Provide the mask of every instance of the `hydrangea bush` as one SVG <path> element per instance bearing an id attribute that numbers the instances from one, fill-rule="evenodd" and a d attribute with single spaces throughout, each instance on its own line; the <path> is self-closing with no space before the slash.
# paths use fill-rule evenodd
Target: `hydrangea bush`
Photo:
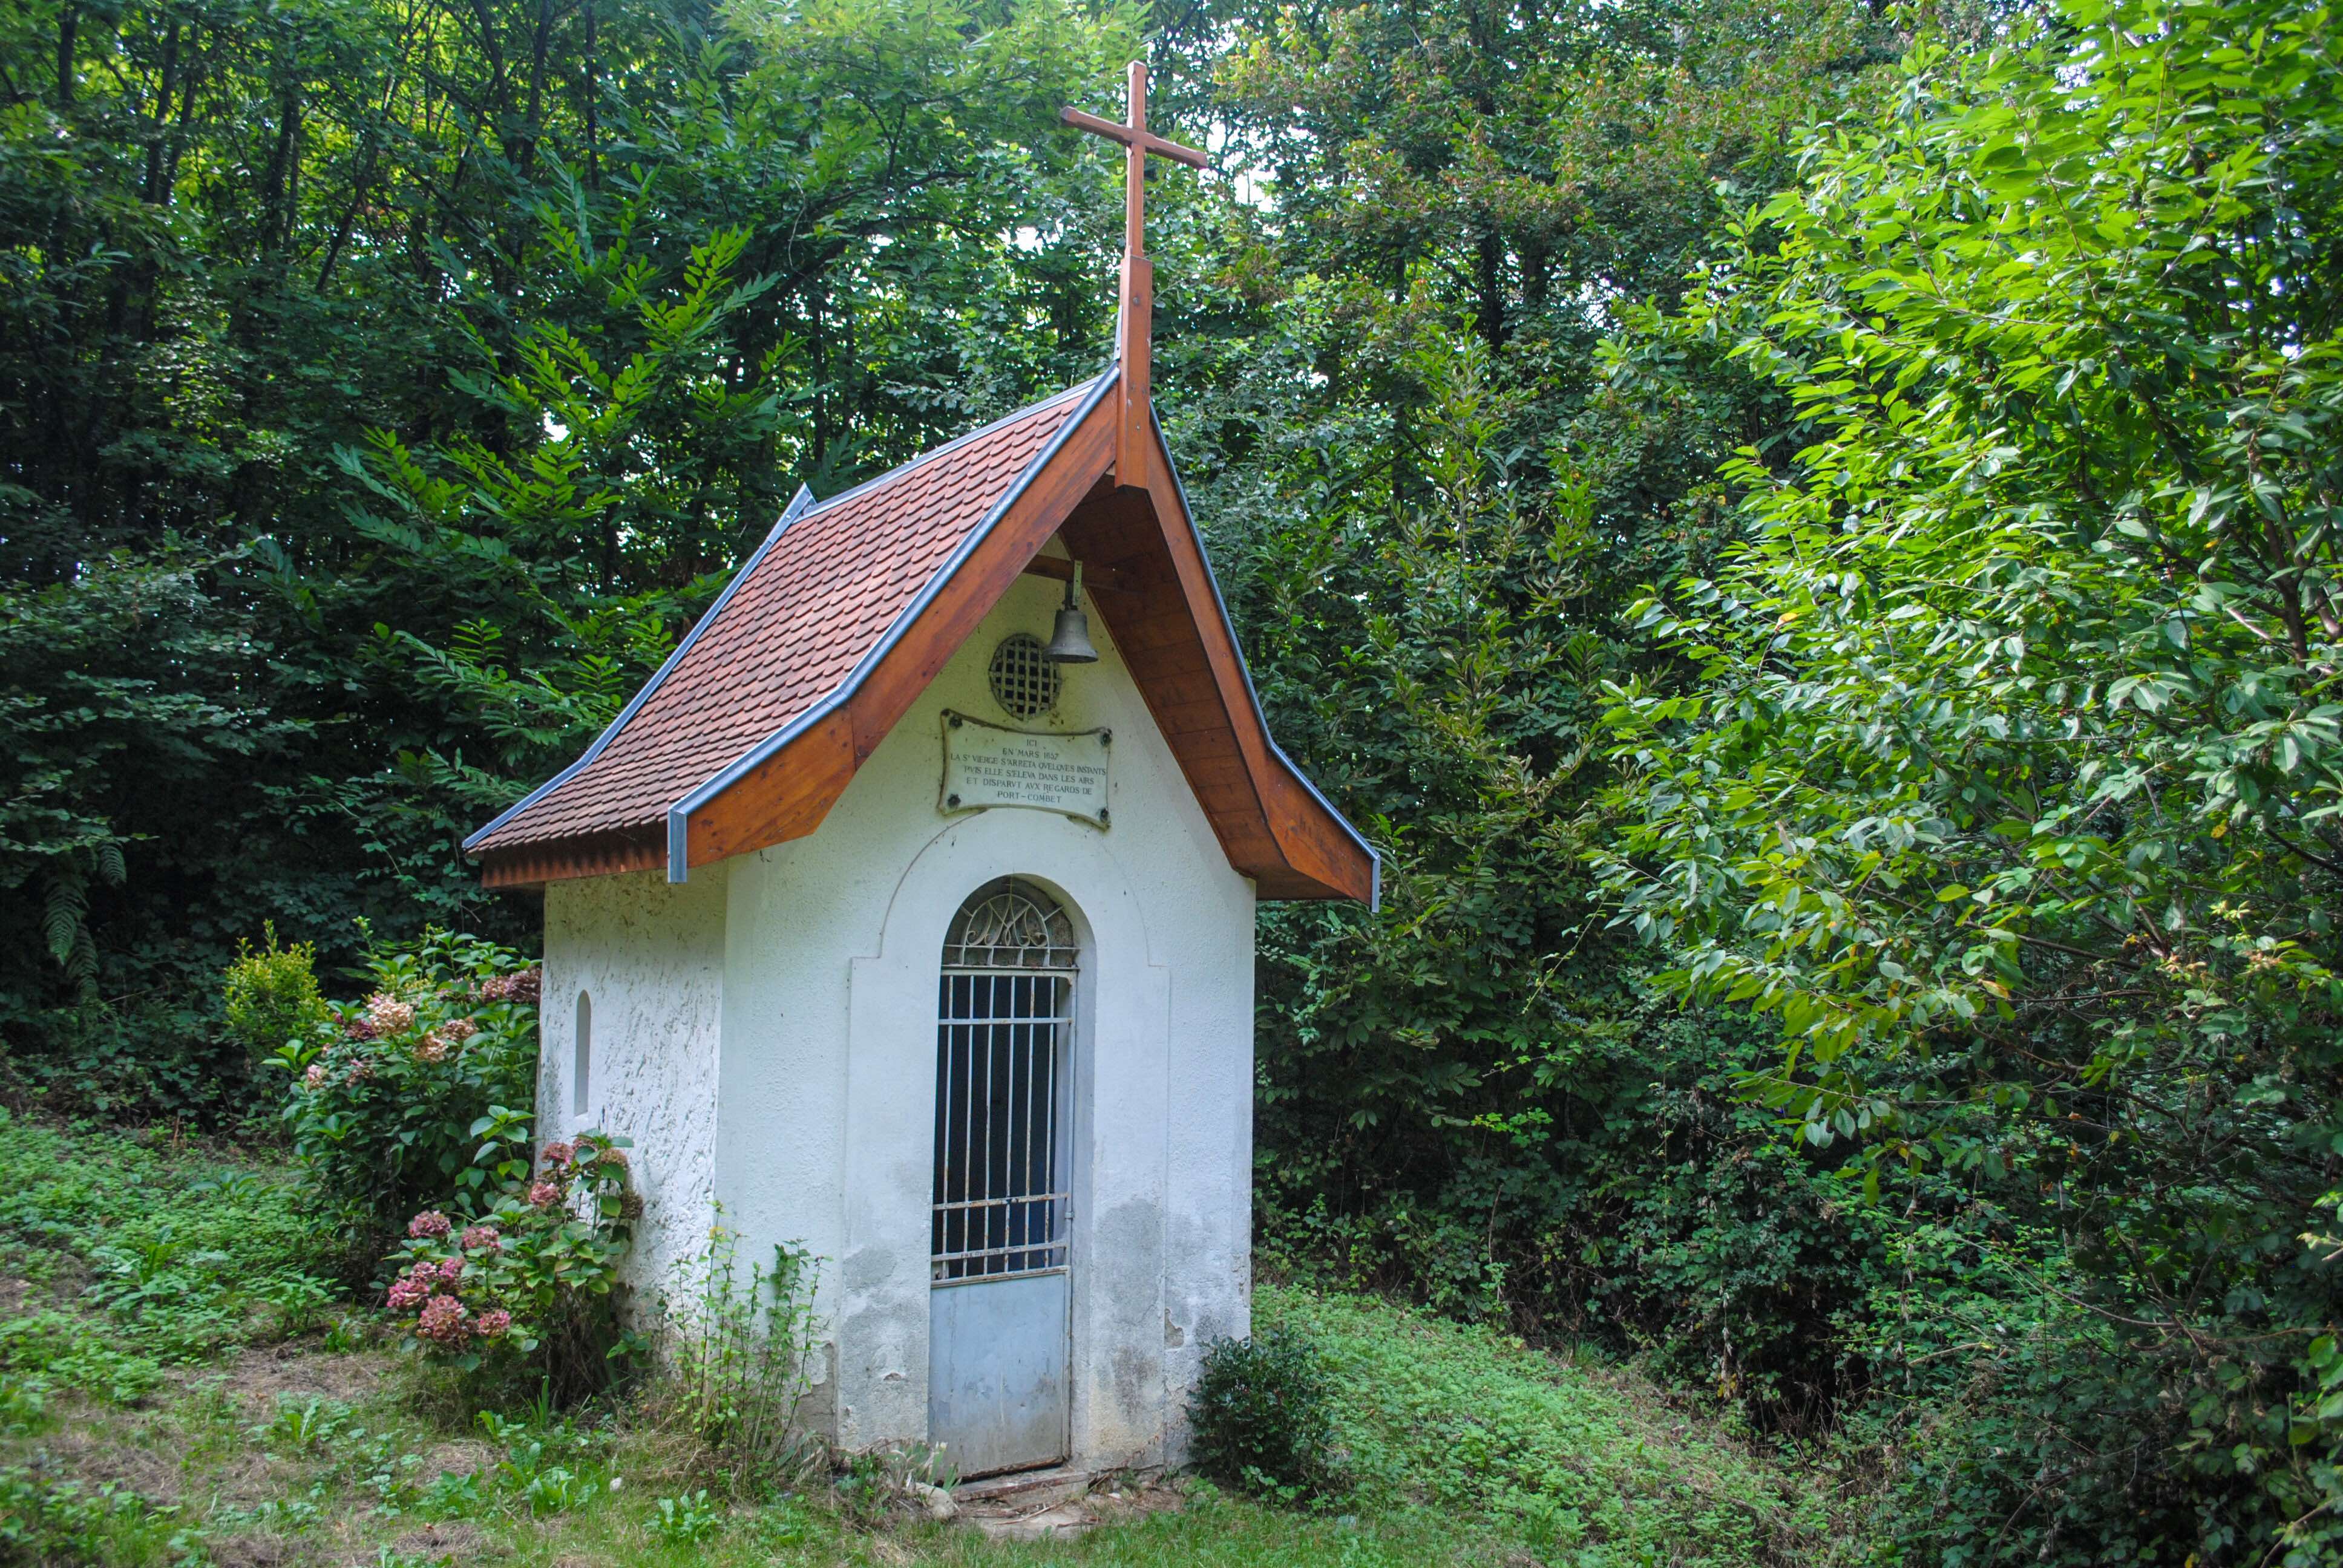
<path id="1" fill-rule="evenodd" d="M 627 1140 L 587 1132 L 571 1142 L 548 1143 L 534 1169 L 524 1163 L 487 1208 L 465 1219 L 435 1208 L 414 1214 L 394 1261 L 398 1269 L 385 1294 L 385 1308 L 405 1326 L 405 1348 L 466 1372 L 528 1371 L 548 1382 L 555 1398 L 567 1402 L 606 1382 L 611 1359 L 629 1343 L 618 1327 L 615 1290 L 639 1204 L 628 1189 Z"/>
<path id="2" fill-rule="evenodd" d="M 353 1282 L 370 1278 L 411 1214 L 457 1199 L 476 1206 L 506 1183 L 526 1175 L 538 1047 L 538 971 L 517 953 L 478 938 L 431 930 L 411 945 L 378 949 L 369 959 L 370 988 L 362 1001 L 335 1004 L 304 1033 L 277 1049 L 272 1060 L 291 1080 L 285 1111 L 294 1148 L 347 1242 L 340 1271 Z"/>

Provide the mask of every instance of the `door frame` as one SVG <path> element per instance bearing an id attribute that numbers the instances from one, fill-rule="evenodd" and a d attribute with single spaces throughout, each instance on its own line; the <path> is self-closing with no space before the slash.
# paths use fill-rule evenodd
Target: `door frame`
<path id="1" fill-rule="evenodd" d="M 845 1242 L 829 1270 L 830 1324 L 836 1352 L 836 1439 L 850 1452 L 927 1440 L 937 975 L 947 927 L 970 890 L 1011 873 L 1037 884 L 1065 908 L 1076 929 L 1087 984 L 1078 984 L 1069 1087 L 1071 1141 L 1070 1252 L 1086 1261 L 1071 1277 L 1071 1463 L 1152 1463 L 1161 1453 L 1164 1422 L 1164 1195 L 1168 1187 L 1171 976 L 1153 953 L 1140 888 L 1119 862 L 1107 835 L 1042 813 L 998 809 L 943 825 L 905 869 L 890 897 L 876 954 L 850 960 L 844 1076 L 845 1131 L 836 1178 Z"/>
<path id="2" fill-rule="evenodd" d="M 953 1313 L 937 1309 L 937 1296 L 1034 1279 L 1061 1278 L 1055 1340 L 1061 1402 L 1053 1454 L 957 1472 L 962 1479 L 1063 1464 L 1072 1454 L 1074 1381 L 1073 1298 L 1078 1273 L 1075 1231 L 1077 1195 L 1073 1111 L 1080 1100 L 1081 1022 L 1087 1000 L 1084 927 L 1072 902 L 1036 879 L 1011 873 L 970 889 L 955 912 L 954 920 L 980 899 L 1023 891 L 1050 905 L 1067 926 L 1071 961 L 1062 965 L 953 964 L 950 929 L 938 953 L 934 1094 L 947 1105 L 933 1143 L 931 1181 L 940 1170 L 956 1136 L 949 1125 L 950 1066 L 944 1032 L 960 1024 L 949 996 L 955 979 L 970 980 L 971 1012 L 975 987 L 1002 980 L 1032 982 L 1036 1002 L 1042 984 L 1052 987 L 1052 1005 L 1046 1015 L 1035 1012 L 991 1027 L 1035 1026 L 1045 1015 L 1051 1029 L 1047 1118 L 1049 1190 L 1061 1206 L 1041 1247 L 1059 1252 L 1059 1261 L 1042 1268 L 950 1279 L 936 1278 L 933 1246 L 930 1254 L 930 1345 L 929 1382 L 930 1442 L 950 1443 L 933 1430 L 939 1393 L 932 1333 L 937 1323 Z M 973 1037 L 968 1045 L 969 1120 L 958 1135 L 958 1156 L 968 1164 L 975 1137 L 973 1081 L 977 1067 Z M 1023 1097 L 1031 1114 L 1037 1050 L 1029 1039 L 1024 1094 L 1020 1097 L 1013 1056 L 1006 1079 L 1012 1102 Z M 989 1039 L 984 1046 L 987 1094 L 985 1163 L 990 1166 L 991 1053 L 999 1042 Z M 1054 987 L 1065 987 L 1062 1001 L 1055 999 Z M 1012 1131 L 1009 1146 L 1013 1164 L 1016 1145 Z M 963 1227 L 961 1247 L 973 1245 Z M 1031 1128 L 1029 1120 L 1027 1151 L 1030 1171 Z M 1000 1006 L 997 989 L 989 1006 Z M 1003 1245 L 1012 1244 L 1004 1230 Z"/>

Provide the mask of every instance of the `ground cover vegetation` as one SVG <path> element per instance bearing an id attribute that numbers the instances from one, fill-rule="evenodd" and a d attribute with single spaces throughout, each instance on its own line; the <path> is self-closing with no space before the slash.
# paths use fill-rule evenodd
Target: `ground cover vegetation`
<path id="1" fill-rule="evenodd" d="M 1336 1302 L 1294 1290 L 1263 1293 L 1263 1329 L 1309 1334 L 1326 1357 L 1332 1462 L 1356 1476 L 1316 1508 L 1298 1513 L 1199 1483 L 1173 1509 L 1142 1513 L 1063 1546 L 999 1542 L 905 1506 L 900 1459 L 844 1465 L 776 1452 L 756 1405 L 778 1379 L 728 1384 L 728 1356 L 769 1357 L 771 1340 L 696 1332 L 692 1361 L 654 1373 L 634 1397 L 559 1404 L 507 1399 L 484 1410 L 459 1363 L 400 1353 L 379 1320 L 304 1271 L 323 1237 L 307 1182 L 229 1148 L 106 1128 L 77 1131 L 0 1121 L 0 1166 L 11 1195 L 0 1226 L 0 1563 L 470 1563 L 1011 1564 L 1067 1559 L 1127 1564 L 1503 1563 L 1542 1543 L 1567 1543 L 1573 1563 L 1775 1563 L 1812 1534 L 1790 1497 L 1795 1479 L 1620 1368 L 1568 1362 L 1367 1300 Z M 1473 1425 L 1469 1399 L 1487 1402 L 1493 1443 L 1527 1442 L 1526 1462 L 1493 1473 L 1442 1431 Z M 155 1253 L 160 1238 L 181 1245 L 179 1271 L 135 1299 L 110 1287 L 117 1261 Z M 718 1287 L 688 1308 L 699 1331 L 741 1299 Z M 1654 1442 L 1665 1442 L 1685 1462 L 1664 1474 L 1643 1462 Z M 1503 1502 L 1463 1521 L 1455 1509 L 1496 1486 Z M 1535 1419 L 1540 1409 L 1570 1412 L 1560 1429 Z M 100 1346 L 116 1346 L 109 1371 L 91 1362 Z"/>
<path id="2" fill-rule="evenodd" d="M 1227 1363 L 1235 1409 L 1259 1379 L 1373 1377 L 1390 1402 L 1240 1442 L 1270 1495 L 1369 1520 L 1362 1533 L 1227 1504 L 1203 1561 L 1397 1552 L 1419 1502 L 1485 1518 L 1525 1550 L 1812 1554 L 1810 1503 L 1729 1478 L 1653 1509 L 1589 1498 L 1578 1416 L 1511 1378 L 1506 1333 L 1631 1353 L 1828 1480 L 1834 1547 L 1903 1562 L 2321 1563 L 2340 1556 L 2335 799 L 2338 89 L 2327 8 L 2296 0 L 2123 5 L 1332 5 L 482 0 L 465 6 L 31 0 L 0 16 L 0 1073 L 21 1107 L 274 1138 L 341 1219 L 283 1248 L 307 1294 L 277 1302 L 225 1244 L 130 1243 L 137 1302 L 209 1302 L 196 1361 L 335 1316 L 398 1246 L 438 1270 L 478 1222 L 522 1237 L 545 1167 L 526 1125 L 535 1037 L 525 998 L 479 993 L 524 972 L 533 910 L 478 892 L 454 840 L 575 754 L 671 646 L 800 481 L 825 494 L 1104 362 L 1114 166 L 1049 127 L 1143 47 L 1158 69 L 1157 119 L 1215 150 L 1216 171 L 1153 191 L 1161 398 L 1262 697 L 1283 744 L 1386 852 L 1385 909 L 1263 911 L 1257 1198 L 1264 1257 L 1302 1280 L 1413 1298 L 1483 1338 L 1267 1292 L 1297 1336 Z M 177 1340 L 96 1341 L 70 1312 L 9 1342 L 10 1366 L 81 1353 L 124 1391 L 178 1389 Z M 407 1301 L 422 1347 L 498 1362 L 533 1336 L 418 1333 L 527 1308 L 519 1279 Z M 701 1529 L 683 1491 L 593 1504 L 603 1543 Z M 700 1442 L 729 1430 L 725 1395 L 675 1402 Z M 620 1184 L 603 1234 L 544 1236 L 576 1257 L 623 1244 Z M 737 1441 L 786 1470 L 791 1449 L 766 1412 Z M 753 1348 L 703 1369 L 702 1389 L 739 1387 Z M 616 1346 L 591 1309 L 572 1345 Z"/>

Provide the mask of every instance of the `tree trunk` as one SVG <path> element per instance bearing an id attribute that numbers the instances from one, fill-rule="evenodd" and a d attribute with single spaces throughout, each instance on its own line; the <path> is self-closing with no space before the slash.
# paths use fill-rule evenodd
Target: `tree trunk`
<path id="1" fill-rule="evenodd" d="M 171 115 L 182 32 L 181 25 L 174 21 L 165 42 L 157 94 L 153 106 L 141 190 L 143 200 L 149 205 L 162 205 L 165 199 L 163 177 L 167 125 Z"/>
<path id="2" fill-rule="evenodd" d="M 55 57 L 56 72 L 55 96 L 60 107 L 70 106 L 74 100 L 75 77 L 74 64 L 76 44 L 79 7 L 76 0 L 67 0 L 59 19 Z"/>
<path id="3" fill-rule="evenodd" d="M 1492 354 L 1503 349 L 1506 339 L 1505 304 L 1503 267 L 1504 250 L 1503 240 L 1493 222 L 1477 241 L 1475 264 L 1478 327 Z"/>

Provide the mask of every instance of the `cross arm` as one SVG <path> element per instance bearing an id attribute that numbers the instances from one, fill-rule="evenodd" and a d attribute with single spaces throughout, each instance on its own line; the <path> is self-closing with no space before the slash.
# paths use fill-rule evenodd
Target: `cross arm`
<path id="1" fill-rule="evenodd" d="M 1063 123 L 1147 152 L 1164 156 L 1192 167 L 1202 169 L 1208 166 L 1207 155 L 1142 130 L 1135 131 L 1126 125 L 1095 116 L 1070 106 L 1061 109 L 1061 118 Z"/>

